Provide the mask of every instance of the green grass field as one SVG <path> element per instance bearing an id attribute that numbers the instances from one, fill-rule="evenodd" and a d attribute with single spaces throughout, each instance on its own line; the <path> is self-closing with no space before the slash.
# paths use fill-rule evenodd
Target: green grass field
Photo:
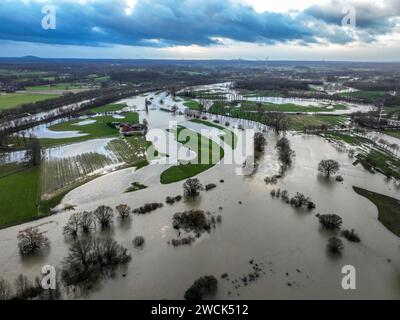
<path id="1" fill-rule="evenodd" d="M 37 208 L 39 196 L 39 167 L 33 168 L 21 168 L 21 170 L 16 173 L 0 178 L 0 228 L 6 226 L 13 225 L 38 218 L 38 212 Z"/>
<path id="2" fill-rule="evenodd" d="M 331 109 L 327 106 L 323 106 L 319 107 L 315 106 L 302 106 L 290 103 L 284 104 L 262 103 L 262 107 L 264 111 L 270 111 L 293 112 L 311 112 L 315 113 L 322 112 L 331 112 L 337 110 L 346 110 L 347 108 L 346 106 L 339 104 L 333 104 Z M 255 102 L 251 101 L 242 101 L 241 104 L 243 110 L 248 111 L 257 111 L 257 107 Z"/>
<path id="3" fill-rule="evenodd" d="M 211 168 L 224 157 L 224 150 L 218 145 L 210 139 L 206 138 L 203 136 L 184 127 L 178 127 L 178 129 L 173 132 L 178 138 L 177 140 L 190 149 L 197 153 L 197 157 L 189 163 L 180 162 L 180 165 L 172 167 L 163 172 L 160 177 L 161 184 L 169 184 L 193 177 Z M 202 159 L 202 153 L 207 154 L 209 159 Z M 201 160 L 205 160 L 204 163 L 203 165 Z M 219 150 L 219 152 L 215 152 L 215 150 Z"/>
<path id="4" fill-rule="evenodd" d="M 367 169 L 371 167 L 379 170 L 387 176 L 394 177 L 397 179 L 400 179 L 400 160 L 386 151 L 372 150 L 367 154 L 360 155 L 359 159 L 362 165 Z"/>
<path id="5" fill-rule="evenodd" d="M 81 90 L 94 89 L 94 87 L 91 87 L 83 83 L 82 84 L 70 83 L 59 83 L 57 84 L 48 85 L 36 86 L 26 87 L 25 89 L 28 91 L 43 91 L 62 90 Z"/>
<path id="6" fill-rule="evenodd" d="M 98 113 L 113 112 L 119 111 L 123 109 L 128 105 L 125 104 L 110 104 L 108 105 L 99 107 L 91 109 L 90 108 L 90 112 L 94 113 Z"/>
<path id="7" fill-rule="evenodd" d="M 400 200 L 383 195 L 357 187 L 353 187 L 354 191 L 360 195 L 368 199 L 372 202 L 377 206 L 379 212 L 379 216 L 378 218 L 381 223 L 385 225 L 387 229 L 388 229 L 399 237 L 400 237 Z"/>
<path id="8" fill-rule="evenodd" d="M 344 142 L 355 146 L 359 146 L 363 144 L 368 144 L 372 143 L 372 141 L 366 138 L 348 134 L 344 133 L 339 133 L 331 132 L 324 135 L 325 137 L 334 139 L 335 140 L 339 140 Z"/>
<path id="9" fill-rule="evenodd" d="M 221 141 L 222 140 L 234 150 L 237 146 L 237 141 L 238 139 L 236 135 L 231 131 L 226 128 L 214 123 L 197 119 L 193 119 L 189 121 L 196 123 L 211 127 L 213 127 L 225 132 L 225 135 L 221 137 Z"/>
<path id="10" fill-rule="evenodd" d="M 318 126 L 326 124 L 327 125 L 334 126 L 342 124 L 346 119 L 346 117 L 344 116 L 323 116 L 301 115 L 289 115 L 290 125 L 290 129 L 298 131 L 303 131 L 305 126 Z"/>
<path id="11" fill-rule="evenodd" d="M 384 131 L 384 133 L 388 135 L 393 137 L 398 138 L 400 139 L 400 130 L 391 130 L 387 131 Z"/>
<path id="12" fill-rule="evenodd" d="M 190 109 L 191 110 L 199 110 L 200 104 L 200 103 L 194 100 L 185 98 L 186 102 L 184 102 L 184 106 Z"/>
<path id="13" fill-rule="evenodd" d="M 0 110 L 10 109 L 27 103 L 32 103 L 36 102 L 50 99 L 55 98 L 60 96 L 61 95 L 51 94 L 35 94 L 13 93 L 9 93 L 7 94 L 1 94 L 0 97 Z"/>

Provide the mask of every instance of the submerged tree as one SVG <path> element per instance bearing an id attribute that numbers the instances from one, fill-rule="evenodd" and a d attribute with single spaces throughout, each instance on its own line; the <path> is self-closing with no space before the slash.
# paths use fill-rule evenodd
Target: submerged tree
<path id="1" fill-rule="evenodd" d="M 134 247 L 137 248 L 143 248 L 143 247 L 145 243 L 145 238 L 142 236 L 138 236 L 134 238 L 133 243 Z"/>
<path id="2" fill-rule="evenodd" d="M 254 147 L 255 151 L 259 152 L 263 152 L 265 148 L 266 142 L 266 140 L 263 134 L 258 132 L 254 135 Z"/>
<path id="3" fill-rule="evenodd" d="M 274 132 L 279 133 L 285 133 L 289 128 L 289 120 L 288 116 L 284 113 L 280 112 L 271 112 L 273 111 L 266 113 L 265 121 L 268 126 L 272 128 Z"/>
<path id="4" fill-rule="evenodd" d="M 69 249 L 69 253 L 63 262 L 63 267 L 61 275 L 64 284 L 68 286 L 75 285 L 89 286 L 95 281 L 104 276 L 110 276 L 114 270 L 118 265 L 126 263 L 130 261 L 131 257 L 125 248 L 112 239 L 106 238 L 108 239 L 97 239 L 79 240 L 74 242 Z"/>
<path id="5" fill-rule="evenodd" d="M 195 281 L 191 287 L 185 292 L 184 297 L 185 300 L 202 300 L 203 296 L 206 295 L 212 294 L 216 292 L 218 285 L 218 280 L 213 276 L 204 276 Z"/>
<path id="6" fill-rule="evenodd" d="M 322 175 L 329 177 L 339 171 L 339 164 L 337 161 L 333 160 L 323 160 L 319 163 L 318 170 Z"/>
<path id="7" fill-rule="evenodd" d="M 340 229 L 342 225 L 343 221 L 341 217 L 335 214 L 328 214 L 326 215 L 320 215 L 318 218 L 321 225 L 326 229 L 331 230 Z"/>
<path id="8" fill-rule="evenodd" d="M 30 227 L 19 232 L 17 237 L 18 241 L 18 246 L 21 254 L 26 255 L 35 254 L 44 247 L 48 247 L 50 244 L 49 239 L 42 234 L 37 228 Z"/>
<path id="9" fill-rule="evenodd" d="M 361 242 L 361 240 L 357 233 L 356 234 L 355 229 L 350 229 L 352 230 L 343 230 L 342 232 L 342 236 L 346 238 L 348 241 L 353 242 Z"/>
<path id="10" fill-rule="evenodd" d="M 328 240 L 328 242 L 327 247 L 330 252 L 335 253 L 342 253 L 340 252 L 344 249 L 344 245 L 343 243 L 340 239 L 336 237 L 333 237 Z"/>
<path id="11" fill-rule="evenodd" d="M 287 168 L 291 166 L 294 156 L 295 158 L 295 153 L 291 148 L 289 140 L 285 137 L 282 137 L 277 143 L 276 147 L 278 151 L 279 155 L 279 159 L 282 164 L 282 171 L 286 171 Z"/>
<path id="12" fill-rule="evenodd" d="M 28 292 L 32 290 L 34 287 L 32 282 L 28 279 L 26 275 L 21 274 L 16 278 L 15 283 L 15 296 L 20 299 L 24 299 L 25 296 L 29 295 Z"/>
<path id="13" fill-rule="evenodd" d="M 300 207 L 308 205 L 309 201 L 310 203 L 310 198 L 305 196 L 305 195 L 298 192 L 297 192 L 295 196 L 290 200 L 291 204 L 297 207 Z"/>
<path id="14" fill-rule="evenodd" d="M 121 204 L 116 207 L 116 211 L 117 211 L 121 219 L 126 219 L 130 217 L 131 209 L 128 205 L 124 204 Z"/>
<path id="15" fill-rule="evenodd" d="M 66 226 L 64 227 L 63 231 L 64 235 L 69 236 L 75 238 L 78 236 L 78 233 L 81 225 L 82 213 L 75 213 L 71 215 Z"/>
<path id="16" fill-rule="evenodd" d="M 94 214 L 98 220 L 100 224 L 103 229 L 106 228 L 110 227 L 113 221 L 113 215 L 114 217 L 113 210 L 111 207 L 106 206 L 102 205 L 104 206 L 99 206 L 94 212 Z"/>
<path id="17" fill-rule="evenodd" d="M 86 211 L 82 213 L 81 219 L 81 223 L 80 225 L 83 233 L 87 234 L 96 229 L 96 224 L 94 215 L 92 212 L 88 212 Z"/>
<path id="18" fill-rule="evenodd" d="M 6 279 L 0 278 L 0 301 L 7 300 L 8 300 L 11 298 L 12 294 L 12 289 L 10 283 L 5 280 Z"/>
<path id="19" fill-rule="evenodd" d="M 197 178 L 192 178 L 194 179 L 188 179 L 183 185 L 184 193 L 185 197 L 195 197 L 199 195 L 199 193 L 203 188 L 203 186 Z"/>

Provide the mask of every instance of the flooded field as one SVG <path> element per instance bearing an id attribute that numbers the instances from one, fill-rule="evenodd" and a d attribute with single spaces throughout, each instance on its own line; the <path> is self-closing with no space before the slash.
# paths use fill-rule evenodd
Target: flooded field
<path id="1" fill-rule="evenodd" d="M 352 161 L 345 152 L 340 152 L 322 138 L 312 136 L 292 135 L 288 136 L 296 153 L 295 164 L 276 186 L 267 186 L 263 180 L 267 176 L 275 174 L 279 169 L 275 147 L 278 137 L 269 131 L 266 135 L 268 145 L 257 170 L 252 176 L 240 176 L 236 174 L 237 165 L 218 165 L 198 176 L 202 183 L 217 183 L 217 189 L 202 193 L 199 199 L 164 207 L 147 215 L 133 217 L 131 224 L 126 225 L 115 219 L 112 236 L 131 251 L 132 260 L 127 268 L 118 272 L 115 278 L 106 281 L 84 297 L 91 299 L 181 299 L 186 289 L 200 276 L 212 274 L 219 278 L 221 274 L 228 273 L 230 280 L 220 280 L 216 299 L 335 298 L 399 299 L 400 295 L 398 280 L 400 262 L 398 258 L 398 238 L 390 232 L 377 220 L 377 208 L 366 199 L 358 196 L 351 187 L 357 186 L 399 198 L 399 191 L 380 174 L 372 175 L 359 166 L 353 166 Z M 48 263 L 59 266 L 67 253 L 68 243 L 61 234 L 71 212 L 64 212 L 36 222 L 0 231 L 2 254 L 0 258 L 0 273 L 10 279 L 22 272 L 32 277 L 38 274 L 43 264 Z M 149 202 L 164 202 L 166 197 L 182 194 L 182 182 L 166 185 L 159 184 L 159 174 L 168 166 L 155 163 L 140 170 L 126 169 L 100 177 L 70 192 L 62 202 L 77 206 L 76 211 L 93 210 L 100 205 L 116 206 L 124 202 L 134 208 Z M 222 224 L 209 234 L 205 234 L 192 245 L 175 248 L 167 243 L 177 235 L 172 226 L 172 214 L 191 208 L 198 208 L 222 214 Z M 343 217 L 345 229 L 355 228 L 363 241 L 357 245 L 344 240 L 345 248 L 341 257 L 333 257 L 326 252 L 326 243 L 331 233 L 321 230 L 316 213 L 335 213 Z M 51 249 L 41 256 L 24 260 L 19 255 L 16 249 L 16 233 L 27 225 L 39 225 L 51 241 Z M 301 192 L 311 197 L 318 207 L 314 210 L 296 209 L 270 196 L 271 188 L 288 189 L 290 194 Z M 340 161 L 344 182 L 328 181 L 319 177 L 317 172 L 318 161 L 330 158 Z M 354 265 L 357 271 L 357 290 L 344 291 L 341 286 L 342 275 L 341 270 L 344 265 Z M 153 127 L 166 127 L 171 114 L 153 110 L 148 113 L 141 113 Z M 239 287 L 234 280 L 251 272 L 251 259 L 261 267 L 262 272 L 257 281 Z M 149 188 L 132 193 L 123 193 L 134 180 L 143 183 Z M 144 249 L 138 250 L 133 247 L 132 240 L 139 234 L 147 239 Z M 125 101 L 134 104 L 139 104 L 140 98 Z M 178 116 L 177 121 L 185 120 Z M 219 183 L 222 178 L 226 183 Z"/>
<path id="2" fill-rule="evenodd" d="M 399 239 L 379 222 L 377 209 L 371 202 L 353 192 L 353 185 L 397 198 L 400 198 L 400 189 L 379 174 L 372 175 L 360 165 L 353 166 L 354 160 L 321 137 L 291 134 L 287 135 L 296 154 L 293 166 L 276 185 L 266 185 L 264 178 L 278 173 L 280 167 L 275 146 L 279 137 L 269 130 L 265 135 L 267 146 L 253 175 L 247 176 L 237 175 L 240 164 L 219 164 L 197 176 L 203 184 L 215 183 L 217 187 L 213 190 L 201 193 L 199 199 L 168 205 L 146 215 L 134 215 L 130 223 L 123 223 L 116 217 L 110 234 L 132 253 L 132 261 L 112 279 L 106 280 L 95 289 L 77 298 L 94 299 L 182 299 L 184 293 L 198 277 L 210 274 L 218 278 L 219 284 L 216 299 L 348 299 L 400 299 L 399 267 Z M 85 184 L 68 193 L 61 203 L 74 206 L 76 212 L 95 209 L 102 204 L 115 208 L 118 204 L 127 204 L 133 209 L 152 202 L 164 203 L 167 196 L 182 195 L 182 182 L 164 185 L 160 184 L 160 176 L 171 164 L 161 164 L 157 158 L 149 166 L 139 169 L 129 168 L 109 173 Z M 72 212 L 66 211 L 40 220 L 0 231 L 0 275 L 11 280 L 22 272 L 32 278 L 37 276 L 45 263 L 59 267 L 68 250 L 69 243 L 62 234 L 63 228 Z M 139 113 L 141 122 L 145 118 L 149 123 L 149 128 L 168 129 L 171 120 L 196 132 L 209 128 L 201 124 L 190 122 L 184 116 L 159 110 L 161 99 L 165 107 L 176 105 L 179 110 L 185 110 L 182 101 L 174 101 L 163 93 L 158 95 L 153 93 L 120 101 Z M 222 223 L 209 234 L 204 234 L 190 246 L 175 247 L 167 243 L 178 235 L 171 224 L 174 213 L 195 208 L 222 215 Z M 92 172 L 124 161 L 110 146 L 111 139 L 97 139 L 45 150 L 45 159 L 55 161 L 71 160 L 79 164 L 77 157 L 93 154 L 104 158 Z M 316 217 L 316 213 L 341 215 L 344 229 L 355 229 L 363 241 L 359 244 L 343 239 L 345 248 L 341 256 L 331 256 L 326 249 L 327 241 L 333 233 L 322 230 Z M 51 241 L 51 249 L 38 256 L 24 259 L 18 254 L 16 234 L 26 226 L 38 226 Z M 270 195 L 271 189 L 286 189 L 291 195 L 300 192 L 310 197 L 316 205 L 316 210 L 297 209 Z M 319 177 L 317 169 L 318 163 L 324 159 L 334 159 L 339 161 L 344 183 Z M 342 268 L 346 265 L 353 265 L 357 271 L 357 290 L 346 291 L 342 289 Z M 255 263 L 261 270 L 259 277 L 253 282 L 244 284 L 240 279 L 252 272 Z M 135 249 L 131 241 L 137 236 L 143 236 L 146 241 L 144 249 Z M 124 193 L 133 182 L 139 182 L 148 188 L 136 192 Z M 240 124 L 246 128 L 259 130 L 258 125 L 242 120 Z M 47 185 L 47 191 L 61 186 L 66 181 L 62 180 Z M 155 143 L 155 147 L 162 155 L 167 152 L 165 145 Z M 92 170 L 71 166 L 78 175 Z M 153 101 L 149 111 L 145 111 L 145 99 Z M 231 118 L 231 128 L 239 126 L 239 122 Z M 196 156 L 187 149 L 188 160 Z M 85 125 L 94 120 L 83 120 L 78 124 Z M 223 273 L 228 273 L 228 279 L 220 279 Z M 48 168 L 57 171 L 57 166 Z M 39 132 L 46 132 L 42 126 Z"/>

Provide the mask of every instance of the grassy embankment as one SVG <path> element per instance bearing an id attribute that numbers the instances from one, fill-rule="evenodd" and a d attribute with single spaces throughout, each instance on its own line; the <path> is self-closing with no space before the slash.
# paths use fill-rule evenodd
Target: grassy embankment
<path id="1" fill-rule="evenodd" d="M 0 97 L 0 110 L 2 110 L 11 109 L 20 105 L 42 101 L 55 98 L 60 96 L 61 95 L 53 94 L 35 94 L 15 93 L 9 93 L 5 94 L 1 94 Z"/>
<path id="2" fill-rule="evenodd" d="M 209 169 L 219 162 L 224 156 L 224 150 L 215 142 L 199 134 L 184 127 L 180 126 L 171 132 L 177 137 L 177 141 L 182 143 L 185 146 L 193 151 L 197 154 L 196 158 L 188 162 L 186 161 L 181 161 L 179 165 L 171 167 L 162 173 L 160 177 L 161 184 L 169 184 L 193 177 Z M 202 154 L 208 155 L 208 159 L 202 159 Z"/>
<path id="3" fill-rule="evenodd" d="M 383 195 L 357 187 L 353 187 L 354 191 L 358 194 L 368 199 L 376 205 L 378 209 L 379 213 L 378 220 L 388 229 L 395 234 L 400 237 L 400 200 Z"/>

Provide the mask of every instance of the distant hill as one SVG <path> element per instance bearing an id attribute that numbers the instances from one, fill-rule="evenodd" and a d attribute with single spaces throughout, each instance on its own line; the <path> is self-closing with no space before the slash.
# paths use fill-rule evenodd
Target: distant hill
<path id="1" fill-rule="evenodd" d="M 0 58 L 0 64 L 21 64 L 32 63 L 55 64 L 96 64 L 115 65 L 142 66 L 147 65 L 151 66 L 158 65 L 184 66 L 207 67 L 261 67 L 265 66 L 278 67 L 290 67 L 294 68 L 315 67 L 369 67 L 387 65 L 395 65 L 400 66 L 400 63 L 396 62 L 390 63 L 392 62 L 354 62 L 332 61 L 294 61 L 253 60 L 245 60 L 241 59 L 231 60 L 178 60 L 156 59 L 96 59 L 62 58 L 42 58 L 34 56 L 26 56 L 22 57 L 10 57 Z"/>

